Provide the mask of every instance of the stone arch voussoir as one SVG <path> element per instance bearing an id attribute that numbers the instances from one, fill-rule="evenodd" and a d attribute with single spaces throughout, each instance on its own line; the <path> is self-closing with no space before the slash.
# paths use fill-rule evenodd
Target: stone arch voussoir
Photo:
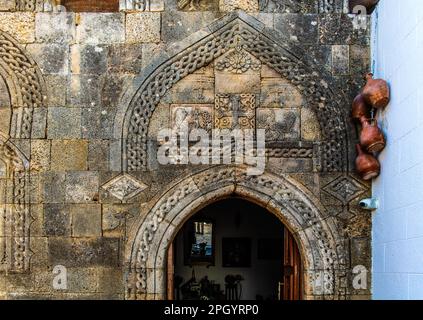
<path id="1" fill-rule="evenodd" d="M 164 299 L 166 292 L 165 285 L 167 250 L 178 230 L 189 217 L 203 207 L 225 197 L 238 196 L 261 205 L 277 216 L 292 232 L 297 240 L 302 256 L 304 265 L 305 287 L 305 297 L 328 296 L 334 296 L 341 285 L 340 275 L 345 268 L 343 237 L 333 225 L 331 218 L 325 217 L 324 211 L 318 201 L 289 178 L 266 173 L 259 177 L 247 176 L 245 168 L 229 166 L 222 166 L 209 169 L 182 179 L 161 196 L 141 222 L 132 240 L 128 242 L 131 247 L 127 250 L 130 258 L 127 276 L 127 292 L 128 298 L 144 299 Z"/>

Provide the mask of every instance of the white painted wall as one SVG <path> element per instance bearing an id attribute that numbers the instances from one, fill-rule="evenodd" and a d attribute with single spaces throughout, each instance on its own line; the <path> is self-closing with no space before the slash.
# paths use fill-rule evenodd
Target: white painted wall
<path id="1" fill-rule="evenodd" d="M 373 19 L 373 68 L 377 77 L 386 79 L 390 83 L 392 94 L 392 102 L 380 116 L 381 124 L 387 136 L 388 142 L 387 148 L 380 156 L 382 171 L 380 178 L 376 179 L 373 186 L 374 195 L 381 200 L 381 208 L 374 214 L 373 225 L 373 299 L 423 299 L 423 99 L 423 0 L 381 0 Z"/>

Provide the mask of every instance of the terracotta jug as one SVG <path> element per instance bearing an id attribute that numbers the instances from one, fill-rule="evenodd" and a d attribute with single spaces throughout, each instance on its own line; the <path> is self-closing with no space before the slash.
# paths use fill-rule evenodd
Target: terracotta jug
<path id="1" fill-rule="evenodd" d="M 370 180 L 379 176 L 380 172 L 380 164 L 378 160 L 373 156 L 364 152 L 359 144 L 357 144 L 356 147 L 358 155 L 356 159 L 356 169 L 358 173 L 362 178 L 364 180 Z"/>
<path id="2" fill-rule="evenodd" d="M 357 120 L 360 120 L 361 116 L 362 117 L 370 118 L 370 108 L 367 104 L 362 94 L 358 94 L 360 95 L 357 95 L 353 102 L 352 107 L 352 117 Z"/>
<path id="3" fill-rule="evenodd" d="M 378 127 L 377 120 L 372 121 L 364 117 L 360 118 L 362 126 L 362 130 L 360 136 L 360 143 L 362 147 L 369 152 L 381 152 L 385 148 L 386 142 L 383 134 L 380 128 Z"/>
<path id="4" fill-rule="evenodd" d="M 363 6 L 367 9 L 367 13 L 370 14 L 372 13 L 376 6 L 379 1 L 380 0 L 349 0 L 349 13 L 354 13 L 354 7 L 358 6 L 359 5 Z"/>
<path id="5" fill-rule="evenodd" d="M 363 89 L 362 94 L 366 102 L 376 108 L 383 108 L 387 106 L 389 102 L 390 98 L 390 92 L 389 87 L 386 81 L 381 79 L 373 79 L 373 75 L 374 74 L 370 73 L 366 75 L 367 83 Z"/>

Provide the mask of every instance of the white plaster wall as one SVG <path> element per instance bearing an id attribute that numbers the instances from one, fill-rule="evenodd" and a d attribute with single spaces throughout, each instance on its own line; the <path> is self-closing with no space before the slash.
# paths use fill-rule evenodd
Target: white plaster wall
<path id="1" fill-rule="evenodd" d="M 385 79 L 390 83 L 392 94 L 392 102 L 379 117 L 383 128 L 387 136 L 387 147 L 380 157 L 382 168 L 382 175 L 373 184 L 374 196 L 381 200 L 381 207 L 375 212 L 373 222 L 373 299 L 423 299 L 423 99 L 423 0 L 381 0 L 373 19 L 373 67 L 376 77 Z"/>

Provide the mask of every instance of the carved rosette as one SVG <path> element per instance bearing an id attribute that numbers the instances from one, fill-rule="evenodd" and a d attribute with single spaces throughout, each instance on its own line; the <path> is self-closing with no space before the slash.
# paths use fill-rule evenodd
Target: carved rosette
<path id="1" fill-rule="evenodd" d="M 314 109 L 323 131 L 323 140 L 319 146 L 318 160 L 319 168 L 325 172 L 342 172 L 347 170 L 348 164 L 347 160 L 346 125 L 338 102 L 339 98 L 335 99 L 330 84 L 322 79 L 331 79 L 317 66 L 307 63 L 307 55 L 298 53 L 300 49 L 292 47 L 289 43 L 283 45 L 274 41 L 274 35 L 269 37 L 246 24 L 238 18 L 224 26 L 158 67 L 156 71 L 145 81 L 133 99 L 129 107 L 125 124 L 127 135 L 124 140 L 123 169 L 130 171 L 147 170 L 147 133 L 150 120 L 157 105 L 163 96 L 181 79 L 212 62 L 217 58 L 239 46 L 251 55 L 274 70 L 296 87 L 307 100 L 308 107 Z M 290 53 L 296 51 L 296 55 Z"/>

